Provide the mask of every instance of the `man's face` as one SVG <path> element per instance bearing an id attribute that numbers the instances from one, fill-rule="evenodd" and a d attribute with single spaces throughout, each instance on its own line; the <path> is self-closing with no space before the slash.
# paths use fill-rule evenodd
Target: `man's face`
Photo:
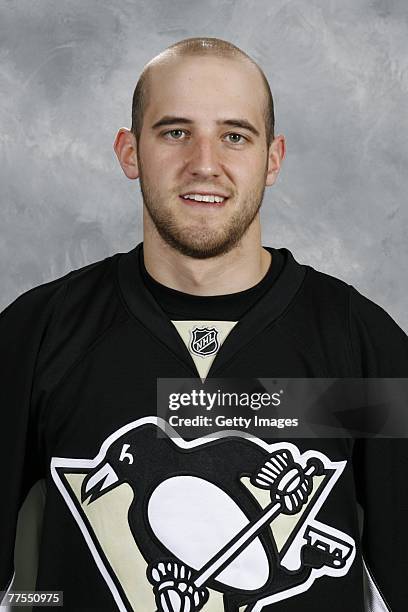
<path id="1" fill-rule="evenodd" d="M 211 57 L 189 57 L 176 59 L 154 67 L 149 78 L 148 100 L 137 150 L 140 183 L 145 206 L 152 221 L 162 238 L 171 246 L 187 256 L 203 259 L 226 253 L 238 243 L 256 216 L 261 205 L 267 176 L 268 156 L 264 119 L 265 93 L 261 78 L 254 66 L 244 61 Z"/>

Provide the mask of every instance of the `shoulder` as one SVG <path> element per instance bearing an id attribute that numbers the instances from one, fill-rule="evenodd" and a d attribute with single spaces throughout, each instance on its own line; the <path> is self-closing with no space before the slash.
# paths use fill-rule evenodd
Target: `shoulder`
<path id="1" fill-rule="evenodd" d="M 35 372 L 35 382 L 32 393 L 34 404 L 44 389 L 53 390 L 73 363 L 93 345 L 109 330 L 114 330 L 130 318 L 123 306 L 117 286 L 117 278 L 116 265 L 121 252 L 104 259 L 72 271 L 52 281 L 41 284 L 20 295 L 0 314 L 0 347 L 3 358 L 13 363 L 26 364 L 22 367 L 28 372 Z"/>
<path id="2" fill-rule="evenodd" d="M 41 351 L 41 356 L 52 350 L 58 345 L 69 345 L 82 346 L 89 342 L 118 319 L 118 315 L 123 316 L 123 310 L 116 287 L 116 262 L 121 253 L 114 255 L 72 271 L 56 279 L 37 286 L 21 294 L 0 313 L 0 334 L 3 347 L 8 346 L 10 350 L 26 351 L 29 347 L 34 351 Z M 44 346 L 48 347 L 46 352 Z"/>
<path id="3" fill-rule="evenodd" d="M 315 321 L 317 325 L 322 326 L 328 325 L 332 330 L 339 327 L 344 334 L 348 323 L 348 316 L 350 305 L 350 292 L 352 288 L 349 284 L 339 278 L 320 271 L 309 265 L 299 262 L 288 249 L 284 250 L 292 268 L 296 268 L 302 272 L 303 280 L 295 297 L 288 309 L 292 316 L 291 318 L 303 323 Z"/>
<path id="4" fill-rule="evenodd" d="M 364 364 L 364 376 L 390 377 L 408 377 L 408 338 L 406 334 L 387 311 L 375 302 L 363 295 L 352 286 L 350 292 L 350 328 L 353 353 L 356 360 Z"/>
<path id="5" fill-rule="evenodd" d="M 381 306 L 363 294 L 355 287 L 338 278 L 319 271 L 309 266 L 304 266 L 307 270 L 304 286 L 304 290 L 309 302 L 316 311 L 321 320 L 325 320 L 330 328 L 336 322 L 342 322 L 349 343 L 352 363 L 356 376 L 401 377 L 408 376 L 408 337 L 388 312 Z"/>
<path id="6" fill-rule="evenodd" d="M 104 259 L 71 271 L 53 280 L 42 283 L 24 292 L 18 296 L 9 304 L 4 309 L 0 314 L 0 318 L 8 318 L 12 316 L 19 316 L 25 319 L 25 315 L 29 315 L 38 317 L 40 314 L 53 309 L 55 305 L 62 301 L 68 291 L 78 294 L 86 295 L 94 290 L 96 286 L 100 286 L 101 280 L 104 277 L 112 270 L 114 263 L 120 252 Z"/>

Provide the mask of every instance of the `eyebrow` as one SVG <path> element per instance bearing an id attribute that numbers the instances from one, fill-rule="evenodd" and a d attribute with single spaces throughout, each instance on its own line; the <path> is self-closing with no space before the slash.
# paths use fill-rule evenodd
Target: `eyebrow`
<path id="1" fill-rule="evenodd" d="M 231 119 L 224 119 L 216 121 L 217 125 L 226 125 L 234 127 L 242 128 L 248 130 L 256 136 L 260 136 L 259 132 L 252 123 L 245 119 L 237 118 Z M 194 123 L 193 120 L 183 117 L 173 116 L 169 115 L 165 115 L 158 121 L 152 125 L 152 129 L 156 129 L 163 126 L 167 126 L 171 125 L 178 124 L 190 125 Z"/>
<path id="2" fill-rule="evenodd" d="M 259 131 L 255 127 L 252 123 L 245 119 L 227 119 L 225 120 L 216 121 L 218 125 L 228 125 L 234 127 L 242 128 L 247 130 L 254 134 L 254 135 L 259 137 L 260 135 Z"/>
<path id="3" fill-rule="evenodd" d="M 191 120 L 186 118 L 175 116 L 174 116 L 167 115 L 163 117 L 158 121 L 152 125 L 152 129 L 155 129 L 159 127 L 176 124 L 191 124 L 194 122 Z"/>

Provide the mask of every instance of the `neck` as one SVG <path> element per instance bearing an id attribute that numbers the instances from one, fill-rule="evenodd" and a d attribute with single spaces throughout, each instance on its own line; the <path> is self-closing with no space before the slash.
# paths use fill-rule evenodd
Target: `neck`
<path id="1" fill-rule="evenodd" d="M 158 282 L 166 286 L 189 294 L 205 296 L 229 294 L 245 290 L 257 284 L 267 272 L 271 262 L 271 256 L 269 252 L 262 248 L 259 216 L 258 214 L 238 245 L 228 252 L 222 255 L 202 260 L 186 256 L 167 244 L 160 236 L 151 222 L 144 218 L 144 236 L 143 249 L 145 266 L 149 274 Z"/>

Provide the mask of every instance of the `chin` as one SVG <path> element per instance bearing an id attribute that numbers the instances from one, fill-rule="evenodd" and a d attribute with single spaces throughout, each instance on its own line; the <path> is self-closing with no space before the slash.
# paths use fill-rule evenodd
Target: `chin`
<path id="1" fill-rule="evenodd" d="M 196 259 L 207 259 L 220 256 L 225 254 L 231 250 L 235 246 L 236 242 L 231 242 L 227 237 L 226 239 L 217 241 L 212 240 L 206 241 L 199 240 L 195 241 L 191 240 L 181 240 L 173 239 L 169 244 L 174 248 L 184 255 Z"/>

